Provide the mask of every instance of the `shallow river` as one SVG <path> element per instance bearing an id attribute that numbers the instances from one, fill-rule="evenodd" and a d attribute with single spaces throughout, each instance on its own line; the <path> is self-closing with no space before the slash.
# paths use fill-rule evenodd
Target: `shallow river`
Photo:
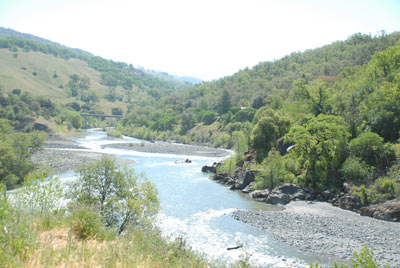
<path id="1" fill-rule="evenodd" d="M 245 256 L 249 256 L 251 263 L 259 267 L 308 267 L 310 262 L 318 260 L 322 264 L 329 262 L 329 260 L 301 252 L 300 250 L 286 245 L 273 239 L 273 237 L 233 218 L 229 213 L 237 209 L 249 209 L 253 208 L 266 209 L 277 209 L 268 205 L 250 200 L 239 192 L 230 190 L 226 187 L 208 179 L 209 174 L 201 173 L 201 166 L 222 160 L 222 158 L 187 156 L 180 155 L 143 153 L 127 150 L 109 148 L 101 149 L 102 145 L 117 142 L 107 138 L 105 133 L 97 130 L 90 130 L 84 138 L 77 139 L 80 145 L 94 151 L 115 155 L 118 157 L 134 159 L 135 163 L 130 165 L 137 172 L 145 172 L 150 181 L 155 184 L 158 190 L 162 209 L 158 217 L 158 225 L 166 236 L 171 237 L 182 236 L 192 248 L 214 259 L 219 259 L 229 262 L 233 262 Z M 187 164 L 174 162 L 187 157 L 191 159 L 193 163 Z M 59 176 L 67 180 L 74 176 L 71 172 Z M 227 251 L 227 247 L 243 245 L 241 249 Z M 131 138 L 125 138 L 126 142 L 139 142 L 141 141 Z"/>

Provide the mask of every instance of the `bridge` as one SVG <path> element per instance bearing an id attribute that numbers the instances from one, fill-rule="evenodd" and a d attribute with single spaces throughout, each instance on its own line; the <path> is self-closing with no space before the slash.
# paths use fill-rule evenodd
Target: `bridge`
<path id="1" fill-rule="evenodd" d="M 84 113 L 79 114 L 83 117 L 84 117 L 84 126 L 86 129 L 87 125 L 87 117 L 93 116 L 91 117 L 99 117 L 103 118 L 103 119 L 107 117 L 112 118 L 117 118 L 118 121 L 122 118 L 124 117 L 121 115 L 112 115 L 98 114 Z"/>

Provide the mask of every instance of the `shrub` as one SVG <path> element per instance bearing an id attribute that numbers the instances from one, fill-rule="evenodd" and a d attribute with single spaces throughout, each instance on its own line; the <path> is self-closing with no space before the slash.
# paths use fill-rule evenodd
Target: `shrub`
<path id="1" fill-rule="evenodd" d="M 79 239 L 84 240 L 90 238 L 95 238 L 101 240 L 105 238 L 105 233 L 106 233 L 104 224 L 102 223 L 101 216 L 98 212 L 89 208 L 85 207 L 81 207 L 73 210 L 70 217 L 71 221 L 71 230 L 74 235 Z"/>
<path id="2" fill-rule="evenodd" d="M 256 176 L 256 189 L 272 189 L 281 184 L 284 180 L 288 172 L 287 172 L 285 168 L 285 164 L 281 155 L 276 150 L 272 149 L 269 153 L 267 158 L 261 163 L 261 168 L 260 172 Z"/>
<path id="3" fill-rule="evenodd" d="M 344 180 L 347 181 L 355 183 L 365 183 L 371 181 L 373 168 L 370 167 L 366 164 L 360 158 L 354 157 L 350 157 L 346 159 L 346 160 L 343 164 L 340 170 Z"/>
<path id="4" fill-rule="evenodd" d="M 374 258 L 374 254 L 373 250 L 368 248 L 368 246 L 364 244 L 359 252 L 355 251 L 353 252 L 353 256 L 351 259 L 351 268 L 379 268 L 379 265 L 375 262 Z M 333 268 L 348 268 L 350 267 L 345 264 L 337 264 L 336 261 L 333 265 Z M 316 263 L 314 264 L 310 263 L 310 268 L 322 268 L 324 267 Z M 390 266 L 386 264 L 385 268 L 390 268 Z"/>
<path id="5" fill-rule="evenodd" d="M 231 176 L 233 175 L 236 164 L 235 159 L 231 157 L 224 161 L 222 165 L 217 168 L 217 173 L 220 174 L 225 173 L 229 176 Z"/>
<path id="6" fill-rule="evenodd" d="M 37 242 L 35 234 L 29 220 L 25 214 L 12 207 L 8 200 L 5 186 L 0 184 L 0 225 L 1 229 L 0 234 L 0 267 L 8 267 L 18 262 L 26 259 L 33 250 Z"/>
<path id="7" fill-rule="evenodd" d="M 123 135 L 122 132 L 116 129 L 112 129 L 107 131 L 107 136 L 111 137 L 122 138 Z"/>
<path id="8" fill-rule="evenodd" d="M 370 132 L 364 132 L 354 139 L 350 141 L 349 146 L 349 151 L 352 156 L 358 157 L 368 165 L 376 167 L 379 169 L 384 170 L 391 166 L 396 157 L 393 149 L 390 144 L 384 144 L 382 139 L 378 134 Z"/>
<path id="9" fill-rule="evenodd" d="M 202 116 L 201 121 L 205 123 L 203 124 L 209 125 L 213 123 L 216 119 L 217 114 L 215 112 L 211 111 L 208 111 L 204 112 Z"/>

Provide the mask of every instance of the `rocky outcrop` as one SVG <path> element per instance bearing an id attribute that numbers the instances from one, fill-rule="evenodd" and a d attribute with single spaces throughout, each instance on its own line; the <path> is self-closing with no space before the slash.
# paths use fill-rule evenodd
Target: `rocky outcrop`
<path id="1" fill-rule="evenodd" d="M 363 216 L 367 216 L 382 220 L 389 221 L 400 222 L 400 200 L 392 200 L 388 201 L 384 202 L 386 203 L 372 205 L 365 207 L 361 208 L 359 213 Z"/>
<path id="2" fill-rule="evenodd" d="M 242 190 L 246 188 L 251 182 L 254 182 L 255 178 L 255 174 L 256 174 L 260 171 L 256 170 L 251 170 L 243 169 L 239 169 L 236 173 L 234 177 L 235 183 L 236 184 L 232 185 L 231 190 Z"/>
<path id="3" fill-rule="evenodd" d="M 332 198 L 330 201 L 333 205 L 343 209 L 353 211 L 359 213 L 361 208 L 363 207 L 361 200 L 358 196 L 353 195 L 349 193 L 346 194 L 342 192 L 337 195 L 337 196 Z"/>
<path id="4" fill-rule="evenodd" d="M 306 191 L 301 188 L 300 186 L 294 184 L 288 183 L 286 183 L 282 185 L 273 189 L 268 195 L 265 200 L 267 203 L 276 205 L 279 204 L 283 205 L 287 204 L 291 201 L 296 200 L 305 200 L 306 198 Z"/>
<path id="5" fill-rule="evenodd" d="M 203 166 L 201 171 L 207 173 L 214 173 L 214 175 L 217 171 L 217 167 L 218 167 L 222 164 L 220 163 L 214 162 L 213 165 L 209 166 L 205 165 L 207 166 Z"/>

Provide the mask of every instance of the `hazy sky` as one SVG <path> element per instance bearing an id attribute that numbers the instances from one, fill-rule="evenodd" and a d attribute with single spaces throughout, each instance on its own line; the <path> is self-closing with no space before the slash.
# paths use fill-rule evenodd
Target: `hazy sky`
<path id="1" fill-rule="evenodd" d="M 83 49 L 103 57 L 173 74 L 192 76 L 203 79 L 213 79 L 232 74 L 246 67 L 251 67 L 262 61 L 278 59 L 294 51 L 300 51 L 325 45 L 337 40 L 343 40 L 357 32 L 375 34 L 382 29 L 389 33 L 400 30 L 400 0 L 278 0 L 274 1 L 260 0 L 109 0 L 0 0 L 0 26 L 35 35 L 72 47 Z"/>

